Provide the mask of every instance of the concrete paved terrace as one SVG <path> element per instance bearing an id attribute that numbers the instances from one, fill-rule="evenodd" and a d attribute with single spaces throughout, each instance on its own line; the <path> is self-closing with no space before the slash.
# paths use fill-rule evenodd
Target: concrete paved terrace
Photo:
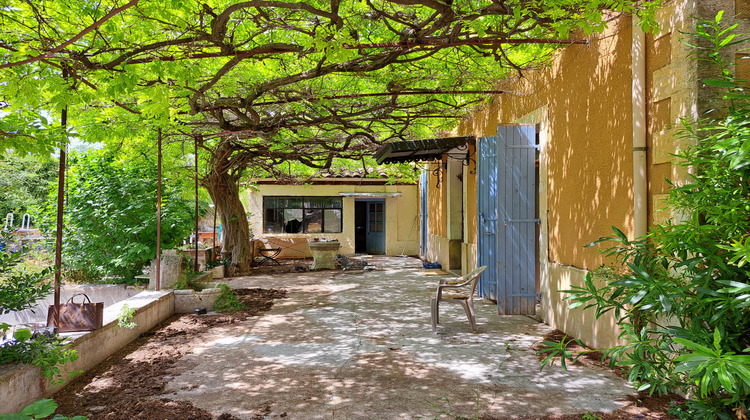
<path id="1" fill-rule="evenodd" d="M 498 316 L 491 301 L 476 301 L 479 334 L 473 334 L 460 305 L 444 305 L 437 336 L 430 329 L 429 300 L 441 275 L 429 275 L 418 259 L 393 257 L 370 259 L 380 269 L 375 271 L 323 271 L 236 278 L 230 282 L 234 288 L 255 287 L 287 289 L 289 298 L 278 300 L 270 312 L 241 324 L 215 329 L 203 342 L 195 343 L 195 352 L 185 357 L 184 369 L 170 378 L 167 398 L 189 401 L 215 414 L 227 412 L 246 419 L 262 413 L 265 418 L 314 419 L 392 419 L 478 417 L 502 418 L 609 411 L 621 408 L 623 399 L 632 392 L 625 382 L 602 369 L 572 365 L 567 372 L 557 366 L 540 371 L 536 353 L 530 348 L 552 329 L 526 316 Z"/>

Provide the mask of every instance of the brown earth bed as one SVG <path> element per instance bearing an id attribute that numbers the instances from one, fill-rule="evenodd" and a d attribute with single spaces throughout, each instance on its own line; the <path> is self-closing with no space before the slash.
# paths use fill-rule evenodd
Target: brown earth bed
<path id="1" fill-rule="evenodd" d="M 231 313 L 200 315 L 174 315 L 135 340 L 92 370 L 78 377 L 53 397 L 59 405 L 57 413 L 68 416 L 83 415 L 93 419 L 117 420 L 134 419 L 214 419 L 211 413 L 193 406 L 190 402 L 169 400 L 157 397 L 164 393 L 167 382 L 166 377 L 179 362 L 180 357 L 190 352 L 203 333 L 214 327 L 242 322 L 248 317 L 258 316 L 272 307 L 274 299 L 284 298 L 287 291 L 260 289 L 236 289 L 240 301 L 246 306 L 243 311 Z M 217 419 L 228 420 L 237 418 L 228 414 L 222 414 Z M 262 419 L 264 413 L 258 413 L 257 418 Z"/>
<path id="2" fill-rule="evenodd" d="M 53 397 L 59 405 L 57 413 L 69 416 L 83 415 L 93 419 L 115 420 L 136 419 L 207 419 L 231 420 L 238 418 L 225 412 L 217 417 L 185 401 L 177 401 L 158 397 L 164 394 L 169 375 L 177 370 L 180 358 L 192 350 L 194 342 L 201 340 L 200 336 L 214 327 L 242 322 L 248 317 L 261 315 L 272 307 L 274 299 L 284 298 L 287 291 L 262 289 L 236 289 L 241 301 L 246 306 L 244 311 L 226 314 L 192 315 L 175 315 L 150 330 L 92 370 L 81 375 Z M 681 398 L 673 395 L 657 397 L 643 393 L 632 399 L 627 407 L 611 413 L 594 413 L 600 420 L 647 419 L 672 419 L 665 411 L 672 402 Z M 556 419 L 560 420 L 583 419 L 583 415 L 538 416 L 531 415 L 521 418 L 525 420 Z M 595 353 L 581 357 L 576 363 L 589 364 L 601 364 Z M 565 336 L 558 330 L 545 337 L 545 341 L 558 341 Z M 284 264 L 283 266 L 269 267 L 269 271 L 293 270 L 294 264 Z M 261 406 L 253 418 L 263 420 L 269 411 Z M 570 348 L 575 352 L 585 350 L 573 344 Z M 502 420 L 494 417 L 480 417 L 485 420 Z M 618 375 L 626 375 L 619 370 Z"/>

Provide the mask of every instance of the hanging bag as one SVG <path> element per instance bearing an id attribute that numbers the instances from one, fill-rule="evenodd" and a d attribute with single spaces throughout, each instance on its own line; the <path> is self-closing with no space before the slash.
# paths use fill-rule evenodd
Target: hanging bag
<path id="1" fill-rule="evenodd" d="M 60 332 L 74 332 L 95 330 L 101 328 L 103 324 L 103 302 L 92 303 L 88 296 L 82 292 L 74 295 L 64 304 L 60 304 L 60 312 L 58 330 Z M 48 327 L 55 326 L 55 305 L 49 305 L 47 324 Z M 85 298 L 82 303 L 74 303 L 73 301 L 76 296 L 82 296 Z"/>

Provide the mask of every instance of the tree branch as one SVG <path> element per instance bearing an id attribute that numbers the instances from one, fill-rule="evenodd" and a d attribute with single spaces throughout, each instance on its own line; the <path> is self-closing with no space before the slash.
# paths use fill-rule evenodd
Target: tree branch
<path id="1" fill-rule="evenodd" d="M 275 101 L 259 102 L 253 103 L 254 106 L 263 106 L 305 101 L 332 100 L 358 98 L 373 97 L 403 96 L 418 95 L 450 94 L 451 95 L 474 94 L 498 94 L 509 93 L 504 90 L 453 90 L 431 89 L 425 89 L 423 90 L 403 91 L 393 92 L 369 93 L 329 96 L 308 98 L 298 97 Z"/>
<path id="2" fill-rule="evenodd" d="M 23 65 L 35 62 L 47 58 L 53 57 L 54 55 L 95 29 L 113 17 L 135 5 L 141 0 L 131 0 L 130 2 L 123 6 L 113 9 L 106 15 L 93 24 L 89 26 L 67 41 L 54 48 L 48 52 L 22 61 L 1 64 L 0 69 Z"/>

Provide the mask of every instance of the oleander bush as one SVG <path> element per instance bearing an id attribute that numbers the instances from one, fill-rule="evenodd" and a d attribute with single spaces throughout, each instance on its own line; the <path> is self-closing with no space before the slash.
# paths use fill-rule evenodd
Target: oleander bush
<path id="1" fill-rule="evenodd" d="M 728 64 L 722 60 L 722 49 L 744 41 L 733 32 L 736 26 L 724 27 L 721 12 L 714 21 L 698 21 L 694 44 L 695 58 L 715 65 L 719 77 L 701 82 L 718 92 L 711 115 L 721 116 L 692 123 L 684 122 L 683 136 L 694 145 L 679 152 L 680 164 L 688 169 L 689 179 L 685 184 L 672 184 L 669 199 L 674 220 L 653 227 L 645 237 L 630 240 L 616 227 L 612 237 L 600 239 L 591 245 L 610 244 L 603 252 L 617 263 L 599 272 L 599 276 L 589 273 L 584 286 L 565 291 L 571 308 L 594 308 L 598 317 L 610 311 L 614 313 L 626 344 L 602 351 L 612 364 L 629 368 L 629 378 L 638 389 L 660 394 L 681 390 L 688 398 L 685 404 L 674 404 L 669 412 L 681 418 L 747 419 L 750 403 L 750 214 L 750 95 L 741 86 L 747 82 L 735 79 Z M 546 363 L 554 356 L 573 357 L 563 343 L 552 344 Z"/>

